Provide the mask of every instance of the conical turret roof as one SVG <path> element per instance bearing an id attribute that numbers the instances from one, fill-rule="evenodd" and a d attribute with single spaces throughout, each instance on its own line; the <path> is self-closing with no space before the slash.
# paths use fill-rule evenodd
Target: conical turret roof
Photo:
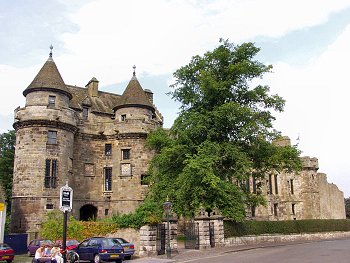
<path id="1" fill-rule="evenodd" d="M 29 93 L 34 91 L 43 90 L 50 90 L 56 92 L 64 93 L 66 95 L 71 99 L 72 95 L 67 88 L 55 63 L 51 56 L 53 55 L 50 52 L 50 56 L 34 79 L 28 87 L 22 92 L 25 97 Z"/>
<path id="2" fill-rule="evenodd" d="M 127 86 L 125 90 L 114 109 L 115 110 L 126 107 L 140 107 L 147 108 L 153 111 L 154 112 L 155 111 L 154 107 L 150 101 L 146 94 L 142 88 L 134 73 L 133 77 L 132 78 Z"/>

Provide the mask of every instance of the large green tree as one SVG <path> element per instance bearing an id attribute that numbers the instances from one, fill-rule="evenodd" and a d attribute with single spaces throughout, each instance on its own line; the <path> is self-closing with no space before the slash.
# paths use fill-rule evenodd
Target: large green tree
<path id="1" fill-rule="evenodd" d="M 285 102 L 279 95 L 269 95 L 269 86 L 259 85 L 253 86 L 253 80 L 262 78 L 264 74 L 271 71 L 272 66 L 264 64 L 253 59 L 260 50 L 251 43 L 246 43 L 239 45 L 235 45 L 226 40 L 220 40 L 219 46 L 201 56 L 194 56 L 188 65 L 183 66 L 174 73 L 175 82 L 172 86 L 174 91 L 170 93 L 174 99 L 181 103 L 180 112 L 170 131 L 158 130 L 149 135 L 148 144 L 156 153 L 149 169 L 151 186 L 146 202 L 149 200 L 161 203 L 168 197 L 174 204 L 174 210 L 178 215 L 191 216 L 202 206 L 209 211 L 215 208 L 219 208 L 225 217 L 241 221 L 245 215 L 245 207 L 264 204 L 264 198 L 260 191 L 253 193 L 247 191 L 246 184 L 247 179 L 252 176 L 259 182 L 269 173 L 300 169 L 299 151 L 293 146 L 278 146 L 273 142 L 280 137 L 280 133 L 273 128 L 274 112 L 282 112 Z"/>
<path id="2" fill-rule="evenodd" d="M 15 132 L 16 131 L 12 130 L 0 135 L 0 183 L 4 189 L 6 197 L 5 197 L 8 207 L 10 207 L 12 191 L 12 185 L 13 171 L 14 159 L 15 143 L 16 137 Z"/>

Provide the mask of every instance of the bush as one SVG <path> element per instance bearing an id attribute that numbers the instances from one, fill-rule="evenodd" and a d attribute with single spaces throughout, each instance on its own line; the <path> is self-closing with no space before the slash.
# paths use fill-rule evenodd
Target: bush
<path id="1" fill-rule="evenodd" d="M 340 231 L 350 231 L 350 220 L 342 219 L 324 219 L 320 220 L 298 220 L 276 221 L 249 221 L 237 222 L 229 220 L 224 221 L 225 238 L 236 236 L 252 235 L 273 234 L 282 234 L 305 233 L 323 232 Z"/>

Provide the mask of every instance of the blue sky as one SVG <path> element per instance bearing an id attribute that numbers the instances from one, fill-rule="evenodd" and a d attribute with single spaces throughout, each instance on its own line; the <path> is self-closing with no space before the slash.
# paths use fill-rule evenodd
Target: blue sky
<path id="1" fill-rule="evenodd" d="M 350 2 L 343 0 L 282 1 L 278 0 L 151 0 L 147 1 L 83 0 L 74 1 L 66 0 L 0 0 L 0 76 L 3 94 L 0 98 L 0 133 L 12 129 L 13 111 L 19 106 L 23 107 L 25 102 L 22 92 L 31 82 L 47 58 L 50 44 L 54 46 L 54 59 L 66 84 L 85 86 L 93 76 L 100 81 L 100 89 L 121 94 L 132 75 L 132 65 L 136 65 L 137 76 L 143 87 L 153 91 L 155 103 L 165 118 L 165 127 L 170 127 L 177 115 L 178 106 L 166 93 L 170 91 L 169 85 L 172 81 L 172 73 L 178 68 L 188 63 L 192 56 L 203 53 L 216 47 L 221 37 L 237 44 L 248 41 L 254 42 L 261 50 L 257 58 L 264 63 L 273 65 L 273 72 L 257 82 L 270 85 L 272 94 L 277 93 L 287 101 L 284 113 L 276 115 L 275 127 L 291 138 L 294 145 L 300 137 L 299 146 L 303 155 L 319 158 L 319 171 L 328 174 L 328 181 L 337 184 L 346 197 L 350 197 L 350 168 L 348 164 L 349 135 L 348 115 L 350 43 Z"/>

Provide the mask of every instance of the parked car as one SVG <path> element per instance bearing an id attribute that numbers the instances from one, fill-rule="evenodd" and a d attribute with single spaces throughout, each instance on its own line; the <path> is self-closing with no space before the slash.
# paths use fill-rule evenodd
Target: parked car
<path id="1" fill-rule="evenodd" d="M 38 248 L 39 248 L 41 243 L 43 242 L 43 243 L 52 245 L 53 244 L 51 240 L 43 239 L 33 239 L 33 241 L 32 239 L 27 247 L 27 252 L 28 256 L 33 256 Z"/>
<path id="2" fill-rule="evenodd" d="M 122 262 L 124 258 L 124 250 L 122 246 L 115 238 L 97 237 L 93 237 L 88 239 L 87 239 L 82 242 L 75 248 L 71 250 L 79 255 L 79 260 L 86 260 L 91 261 L 95 263 L 99 263 L 102 261 L 107 261 Z M 78 261 L 76 257 L 71 258 L 71 262 Z"/>
<path id="3" fill-rule="evenodd" d="M 66 242 L 66 250 L 69 251 L 73 249 L 78 245 L 79 245 L 79 241 L 78 241 L 74 239 L 67 239 Z M 57 240 L 56 243 L 58 243 L 61 248 L 61 254 L 62 252 L 62 240 Z"/>
<path id="4" fill-rule="evenodd" d="M 7 263 L 9 263 L 13 261 L 14 259 L 14 251 L 10 246 L 5 243 L 0 243 L 0 261 L 7 261 Z"/>
<path id="5" fill-rule="evenodd" d="M 127 259 L 131 259 L 132 255 L 135 253 L 135 248 L 134 244 L 127 241 L 123 238 L 119 238 L 120 237 L 116 238 L 115 239 L 123 246 L 124 250 L 124 258 Z"/>

